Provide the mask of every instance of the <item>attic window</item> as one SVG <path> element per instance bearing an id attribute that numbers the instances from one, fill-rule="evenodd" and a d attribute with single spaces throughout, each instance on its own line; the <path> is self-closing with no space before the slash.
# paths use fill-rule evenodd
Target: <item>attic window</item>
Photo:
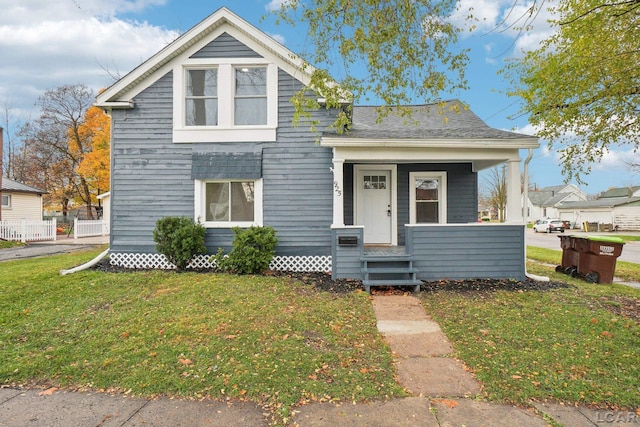
<path id="1" fill-rule="evenodd" d="M 218 75 L 216 67 L 208 69 L 197 69 L 187 70 L 186 77 L 186 89 L 185 122 L 187 126 L 214 126 L 218 124 Z"/>
<path id="2" fill-rule="evenodd" d="M 228 60 L 212 58 L 189 59 L 174 69 L 174 127 L 173 132 L 174 142 L 183 143 L 222 141 L 274 141 L 276 137 L 275 133 L 278 123 L 278 67 L 260 58 L 239 58 L 233 63 Z"/>

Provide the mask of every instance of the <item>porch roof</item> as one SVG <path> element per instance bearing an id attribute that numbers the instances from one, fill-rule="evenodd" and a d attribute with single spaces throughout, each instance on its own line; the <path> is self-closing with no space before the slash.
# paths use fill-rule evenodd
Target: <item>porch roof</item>
<path id="1" fill-rule="evenodd" d="M 341 135 L 334 131 L 323 133 L 322 146 L 377 146 L 382 145 L 404 147 L 432 147 L 469 148 L 477 147 L 502 149 L 507 148 L 539 148 L 538 137 L 491 128 L 457 99 L 436 104 L 407 106 L 411 112 L 410 116 L 403 117 L 400 111 L 393 109 L 378 122 L 378 106 L 353 106 L 352 127 Z"/>

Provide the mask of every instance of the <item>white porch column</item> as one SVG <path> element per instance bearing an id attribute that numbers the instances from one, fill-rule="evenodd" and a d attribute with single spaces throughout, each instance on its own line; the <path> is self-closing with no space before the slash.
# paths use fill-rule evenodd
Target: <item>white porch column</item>
<path id="1" fill-rule="evenodd" d="M 335 227 L 344 227 L 344 172 L 344 159 L 337 159 L 334 157 L 333 160 L 333 169 L 332 167 L 333 175 L 333 225 Z M 335 156 L 335 148 L 334 150 L 334 156 Z"/>
<path id="2" fill-rule="evenodd" d="M 507 189 L 507 203 L 506 210 L 507 222 L 514 223 L 522 223 L 523 221 L 521 201 L 521 185 L 520 162 L 520 158 L 516 159 L 507 160 L 507 175 L 506 179 Z"/>

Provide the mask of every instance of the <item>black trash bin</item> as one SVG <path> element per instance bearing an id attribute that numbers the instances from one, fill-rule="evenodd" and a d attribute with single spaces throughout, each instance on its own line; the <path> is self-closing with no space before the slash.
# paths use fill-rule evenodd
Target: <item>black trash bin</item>
<path id="1" fill-rule="evenodd" d="M 577 272 L 579 276 L 584 277 L 587 282 L 592 283 L 612 283 L 617 259 L 621 254 L 624 242 L 621 238 L 617 237 L 601 236 L 586 236 L 588 237 L 576 239 L 574 245 L 579 254 L 578 270 Z"/>

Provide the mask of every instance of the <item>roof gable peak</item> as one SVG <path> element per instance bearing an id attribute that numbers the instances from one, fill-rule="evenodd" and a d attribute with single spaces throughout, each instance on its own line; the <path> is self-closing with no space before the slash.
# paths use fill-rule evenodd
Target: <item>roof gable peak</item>
<path id="1" fill-rule="evenodd" d="M 269 36 L 225 7 L 221 7 L 213 13 L 170 43 L 97 96 L 96 105 L 105 108 L 131 108 L 132 98 L 146 87 L 145 82 L 158 72 L 165 73 L 169 71 L 172 63 L 186 53 L 194 53 L 203 45 L 212 41 L 225 32 L 229 34 L 261 55 L 267 57 L 286 71 L 293 75 L 307 85 L 314 69 L 297 55 Z"/>

